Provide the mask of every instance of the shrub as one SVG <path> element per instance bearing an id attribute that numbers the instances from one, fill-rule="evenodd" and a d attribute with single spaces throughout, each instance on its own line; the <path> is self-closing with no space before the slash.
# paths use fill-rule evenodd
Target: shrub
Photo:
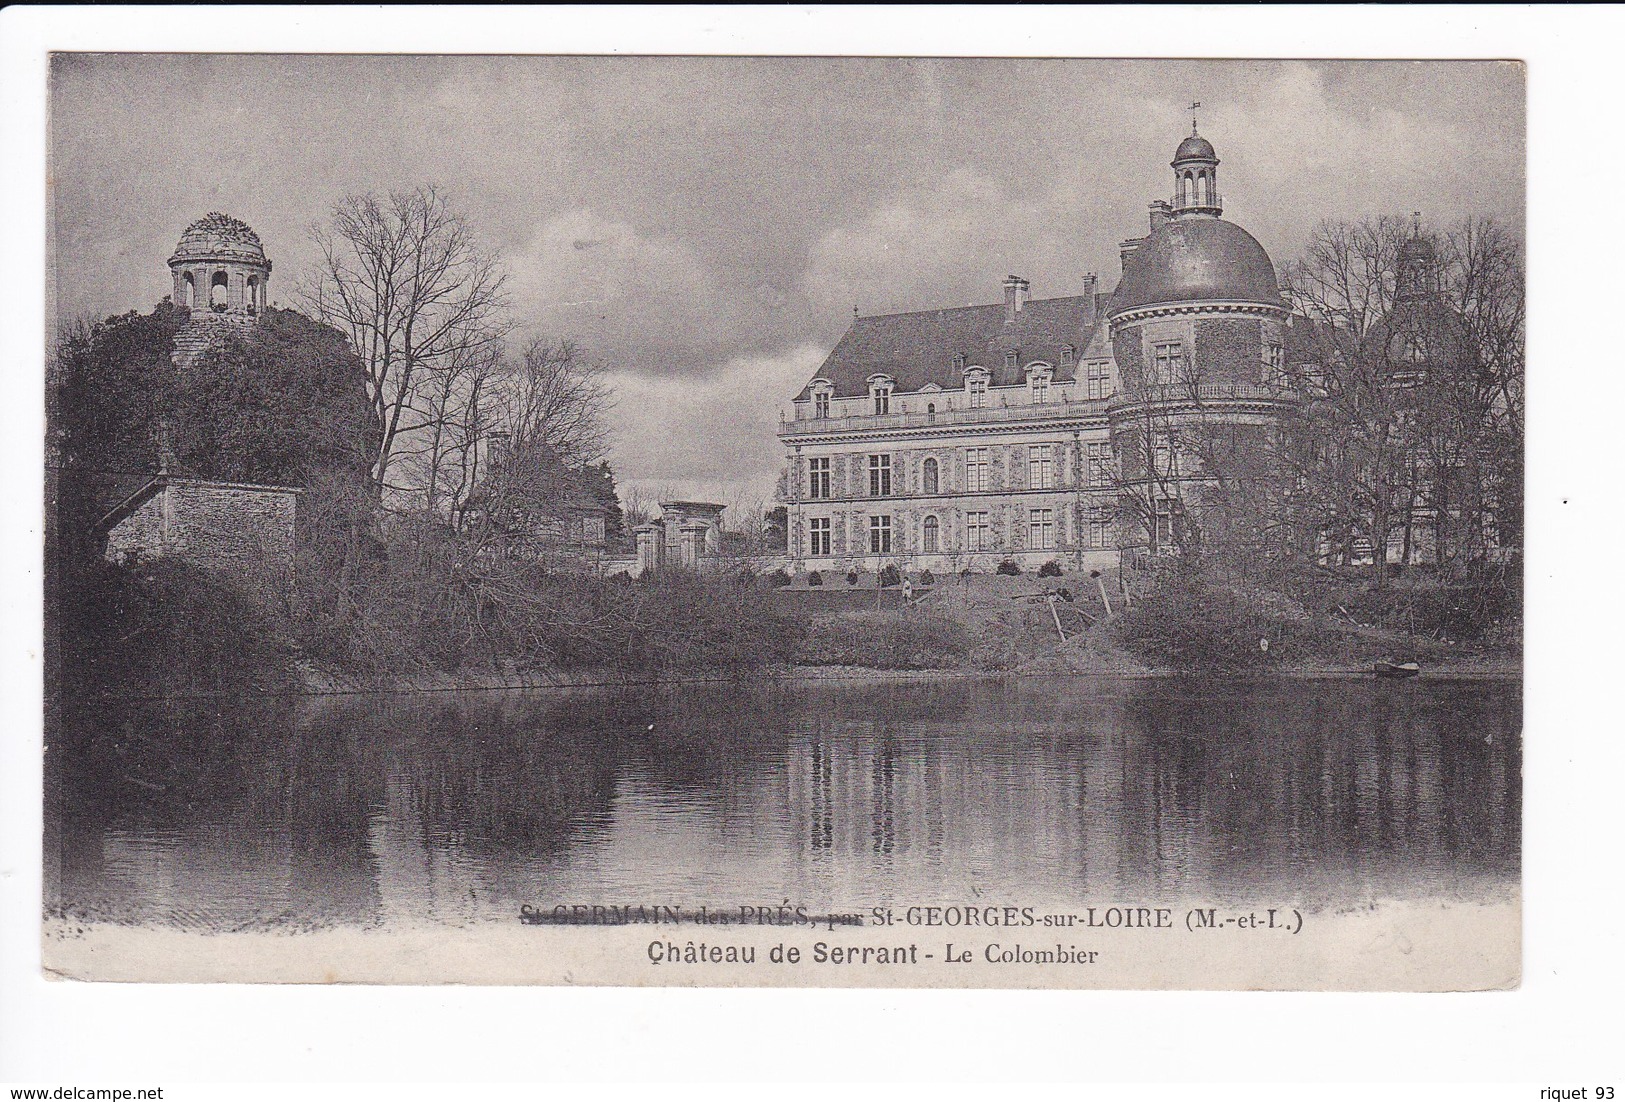
<path id="1" fill-rule="evenodd" d="M 934 585 L 935 579 L 931 570 L 927 569 L 921 572 L 919 576 L 919 584 L 923 586 L 929 586 Z"/>
<path id="2" fill-rule="evenodd" d="M 810 572 L 807 578 L 807 583 L 809 587 L 819 587 L 823 585 L 823 578 L 820 571 L 815 570 Z"/>
<path id="3" fill-rule="evenodd" d="M 963 624 L 925 609 L 908 612 L 866 610 L 816 618 L 808 622 L 798 659 L 804 664 L 857 666 L 881 669 L 927 669 L 959 666 L 971 650 L 971 639 Z"/>
<path id="4" fill-rule="evenodd" d="M 779 588 L 787 586 L 791 584 L 792 578 L 786 571 L 781 568 L 776 568 L 765 576 L 770 585 L 775 588 Z"/>
<path id="5" fill-rule="evenodd" d="M 879 575 L 879 585 L 883 588 L 897 586 L 902 582 L 901 573 L 895 564 L 887 564 Z"/>
<path id="6" fill-rule="evenodd" d="M 1013 560 L 1008 558 L 1001 561 L 996 568 L 996 573 L 1000 575 L 1012 576 L 1016 576 L 1022 573 L 1020 566 Z"/>
<path id="7" fill-rule="evenodd" d="M 1062 569 L 1058 560 L 1052 559 L 1042 564 L 1038 572 L 1038 577 L 1062 577 Z"/>
<path id="8" fill-rule="evenodd" d="M 847 583 L 850 587 L 856 585 L 859 577 L 859 573 L 856 569 L 847 571 L 846 578 Z"/>
<path id="9" fill-rule="evenodd" d="M 1155 587 L 1120 616 L 1115 625 L 1120 639 L 1128 649 L 1151 662 L 1181 670 L 1239 670 L 1265 665 L 1280 653 L 1275 644 L 1281 642 L 1288 626 L 1270 612 L 1263 601 L 1229 587 L 1204 584 L 1198 579 L 1171 573 L 1159 579 Z M 1275 654 L 1264 653 L 1259 646 L 1260 638 L 1271 637 Z"/>

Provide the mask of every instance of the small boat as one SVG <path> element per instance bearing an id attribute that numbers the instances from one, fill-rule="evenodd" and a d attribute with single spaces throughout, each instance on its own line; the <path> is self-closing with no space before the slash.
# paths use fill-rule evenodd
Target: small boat
<path id="1" fill-rule="evenodd" d="M 1375 677 L 1384 678 L 1409 678 L 1418 676 L 1420 672 L 1420 665 L 1414 661 L 1397 662 L 1390 660 L 1378 660 L 1374 666 Z"/>

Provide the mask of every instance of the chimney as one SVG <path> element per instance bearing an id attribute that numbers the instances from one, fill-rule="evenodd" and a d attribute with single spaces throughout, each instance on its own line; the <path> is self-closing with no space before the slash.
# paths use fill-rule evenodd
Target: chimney
<path id="1" fill-rule="evenodd" d="M 1030 285 L 1028 281 L 1015 275 L 1009 275 L 1003 283 L 1007 322 L 1014 322 L 1024 306 Z"/>
<path id="2" fill-rule="evenodd" d="M 1171 204 L 1164 200 L 1158 199 L 1149 202 L 1149 219 L 1150 229 L 1153 234 L 1168 220 L 1172 210 Z"/>
<path id="3" fill-rule="evenodd" d="M 1096 317 L 1098 286 L 1098 279 L 1096 274 L 1092 272 L 1086 274 L 1083 281 L 1083 292 L 1085 319 L 1084 323 L 1086 326 L 1094 324 Z"/>
<path id="4" fill-rule="evenodd" d="M 1120 258 L 1123 270 L 1126 272 L 1130 258 L 1144 242 L 1145 238 L 1127 239 L 1120 243 Z"/>

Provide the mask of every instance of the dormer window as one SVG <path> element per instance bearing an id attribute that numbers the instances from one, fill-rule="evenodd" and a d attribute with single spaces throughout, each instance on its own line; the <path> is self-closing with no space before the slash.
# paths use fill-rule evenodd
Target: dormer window
<path id="1" fill-rule="evenodd" d="M 1075 361 L 1075 350 L 1073 346 L 1068 345 L 1061 350 L 1061 366 L 1072 366 Z"/>
<path id="2" fill-rule="evenodd" d="M 989 372 L 985 367 L 973 366 L 965 370 L 964 375 L 968 408 L 980 408 L 985 406 L 989 382 Z"/>
<path id="3" fill-rule="evenodd" d="M 1006 351 L 1005 358 L 1005 366 L 1009 369 L 1014 369 L 1017 365 L 1019 356 L 1017 350 Z"/>
<path id="4" fill-rule="evenodd" d="M 963 354 L 956 354 L 953 358 L 953 369 L 962 373 L 966 367 L 966 356 Z"/>
<path id="5" fill-rule="evenodd" d="M 883 415 L 890 413 L 890 399 L 894 386 L 894 382 L 889 376 L 881 375 L 870 376 L 869 383 L 874 415 Z"/>
<path id="6" fill-rule="evenodd" d="M 820 380 L 813 384 L 812 391 L 813 415 L 814 419 L 825 419 L 831 417 L 831 402 L 833 386 L 826 380 Z"/>
<path id="7" fill-rule="evenodd" d="M 1035 363 L 1027 366 L 1027 378 L 1032 403 L 1036 405 L 1045 404 L 1049 401 L 1050 387 L 1053 372 L 1049 364 Z"/>

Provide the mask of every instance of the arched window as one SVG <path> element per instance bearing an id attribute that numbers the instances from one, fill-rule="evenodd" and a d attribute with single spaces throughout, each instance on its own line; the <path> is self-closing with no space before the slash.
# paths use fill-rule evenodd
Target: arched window
<path id="1" fill-rule="evenodd" d="M 923 526 L 922 550 L 926 553 L 936 553 L 939 549 L 939 525 L 938 518 L 933 515 L 929 515 L 924 519 Z"/>
<path id="2" fill-rule="evenodd" d="M 936 407 L 934 403 L 928 403 L 926 412 L 927 412 L 928 423 L 935 423 Z"/>
<path id="3" fill-rule="evenodd" d="M 192 273 L 186 272 L 183 276 L 181 294 L 182 301 L 178 304 L 189 308 L 196 304 L 196 283 Z"/>
<path id="4" fill-rule="evenodd" d="M 227 299 L 228 277 L 225 271 L 217 271 L 211 279 L 210 296 L 210 305 L 224 305 Z"/>
<path id="5" fill-rule="evenodd" d="M 924 460 L 922 475 L 922 489 L 925 494 L 935 494 L 939 492 L 939 466 L 936 458 L 928 458 Z"/>

